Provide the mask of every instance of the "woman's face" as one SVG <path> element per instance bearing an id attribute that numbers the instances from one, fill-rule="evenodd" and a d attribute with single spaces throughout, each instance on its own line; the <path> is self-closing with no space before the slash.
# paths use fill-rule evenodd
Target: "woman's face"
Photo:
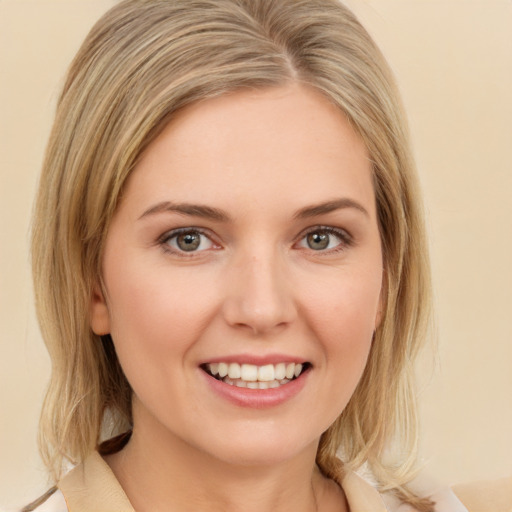
<path id="1" fill-rule="evenodd" d="M 134 431 L 153 440 L 168 441 L 231 463 L 257 464 L 288 459 L 315 448 L 319 437 L 345 408 L 363 372 L 379 316 L 382 279 L 382 259 L 370 162 L 365 146 L 342 114 L 318 93 L 296 84 L 280 88 L 239 92 L 195 104 L 180 113 L 146 151 L 129 180 L 107 235 L 103 264 L 106 298 L 97 290 L 91 303 L 92 329 L 98 334 L 111 333 L 121 365 L 134 391 Z"/>

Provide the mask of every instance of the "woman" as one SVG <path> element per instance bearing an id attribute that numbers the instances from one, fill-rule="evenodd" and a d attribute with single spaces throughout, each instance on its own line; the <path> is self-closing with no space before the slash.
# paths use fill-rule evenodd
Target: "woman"
<path id="1" fill-rule="evenodd" d="M 407 485 L 414 473 L 417 441 L 412 366 L 429 324 L 429 268 L 418 189 L 399 98 L 390 71 L 377 48 L 352 14 L 335 0 L 281 0 L 125 1 L 114 7 L 93 28 L 71 66 L 59 103 L 43 171 L 34 219 L 33 268 L 40 326 L 53 362 L 52 379 L 43 410 L 40 441 L 43 457 L 57 486 L 25 510 L 203 510 L 385 510 L 466 510 L 449 490 L 426 494 Z M 371 475 L 372 485 L 353 472 L 365 467 Z M 65 459 L 79 466 L 63 477 Z"/>

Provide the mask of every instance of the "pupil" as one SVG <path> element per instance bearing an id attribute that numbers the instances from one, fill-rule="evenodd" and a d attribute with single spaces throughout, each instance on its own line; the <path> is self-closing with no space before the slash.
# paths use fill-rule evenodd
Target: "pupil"
<path id="1" fill-rule="evenodd" d="M 317 233 L 312 233 L 308 235 L 307 240 L 309 247 L 315 250 L 319 250 L 327 248 L 329 244 L 329 235 L 325 233 L 321 233 L 315 232 Z"/>
<path id="2" fill-rule="evenodd" d="M 180 235 L 177 240 L 177 243 L 181 250 L 186 251 L 191 251 L 195 250 L 199 247 L 200 243 L 200 237 L 198 233 L 185 233 L 187 234 Z"/>

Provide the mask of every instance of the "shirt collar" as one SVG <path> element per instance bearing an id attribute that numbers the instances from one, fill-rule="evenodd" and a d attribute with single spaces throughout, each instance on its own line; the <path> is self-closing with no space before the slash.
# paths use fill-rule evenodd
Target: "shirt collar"
<path id="1" fill-rule="evenodd" d="M 59 482 L 58 486 L 64 496 L 69 512 L 89 512 L 93 510 L 100 510 L 104 512 L 135 512 L 121 486 L 108 465 L 98 452 L 93 452 L 84 462 L 73 469 Z M 387 512 L 387 509 L 380 495 L 370 484 L 353 472 L 347 472 L 341 483 L 347 499 L 351 512 Z"/>

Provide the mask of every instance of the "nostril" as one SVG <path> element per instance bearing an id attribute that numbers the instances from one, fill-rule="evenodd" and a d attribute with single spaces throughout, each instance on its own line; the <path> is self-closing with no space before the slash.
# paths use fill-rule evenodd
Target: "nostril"
<path id="1" fill-rule="evenodd" d="M 267 274 L 260 273 L 256 275 L 247 268 L 247 275 L 239 279 L 230 279 L 229 290 L 223 302 L 223 314 L 225 319 L 230 326 L 239 329 L 243 329 L 247 332 L 251 331 L 255 335 L 262 335 L 286 328 L 297 318 L 297 312 L 292 292 L 285 285 L 280 283 L 275 279 L 270 279 Z"/>

